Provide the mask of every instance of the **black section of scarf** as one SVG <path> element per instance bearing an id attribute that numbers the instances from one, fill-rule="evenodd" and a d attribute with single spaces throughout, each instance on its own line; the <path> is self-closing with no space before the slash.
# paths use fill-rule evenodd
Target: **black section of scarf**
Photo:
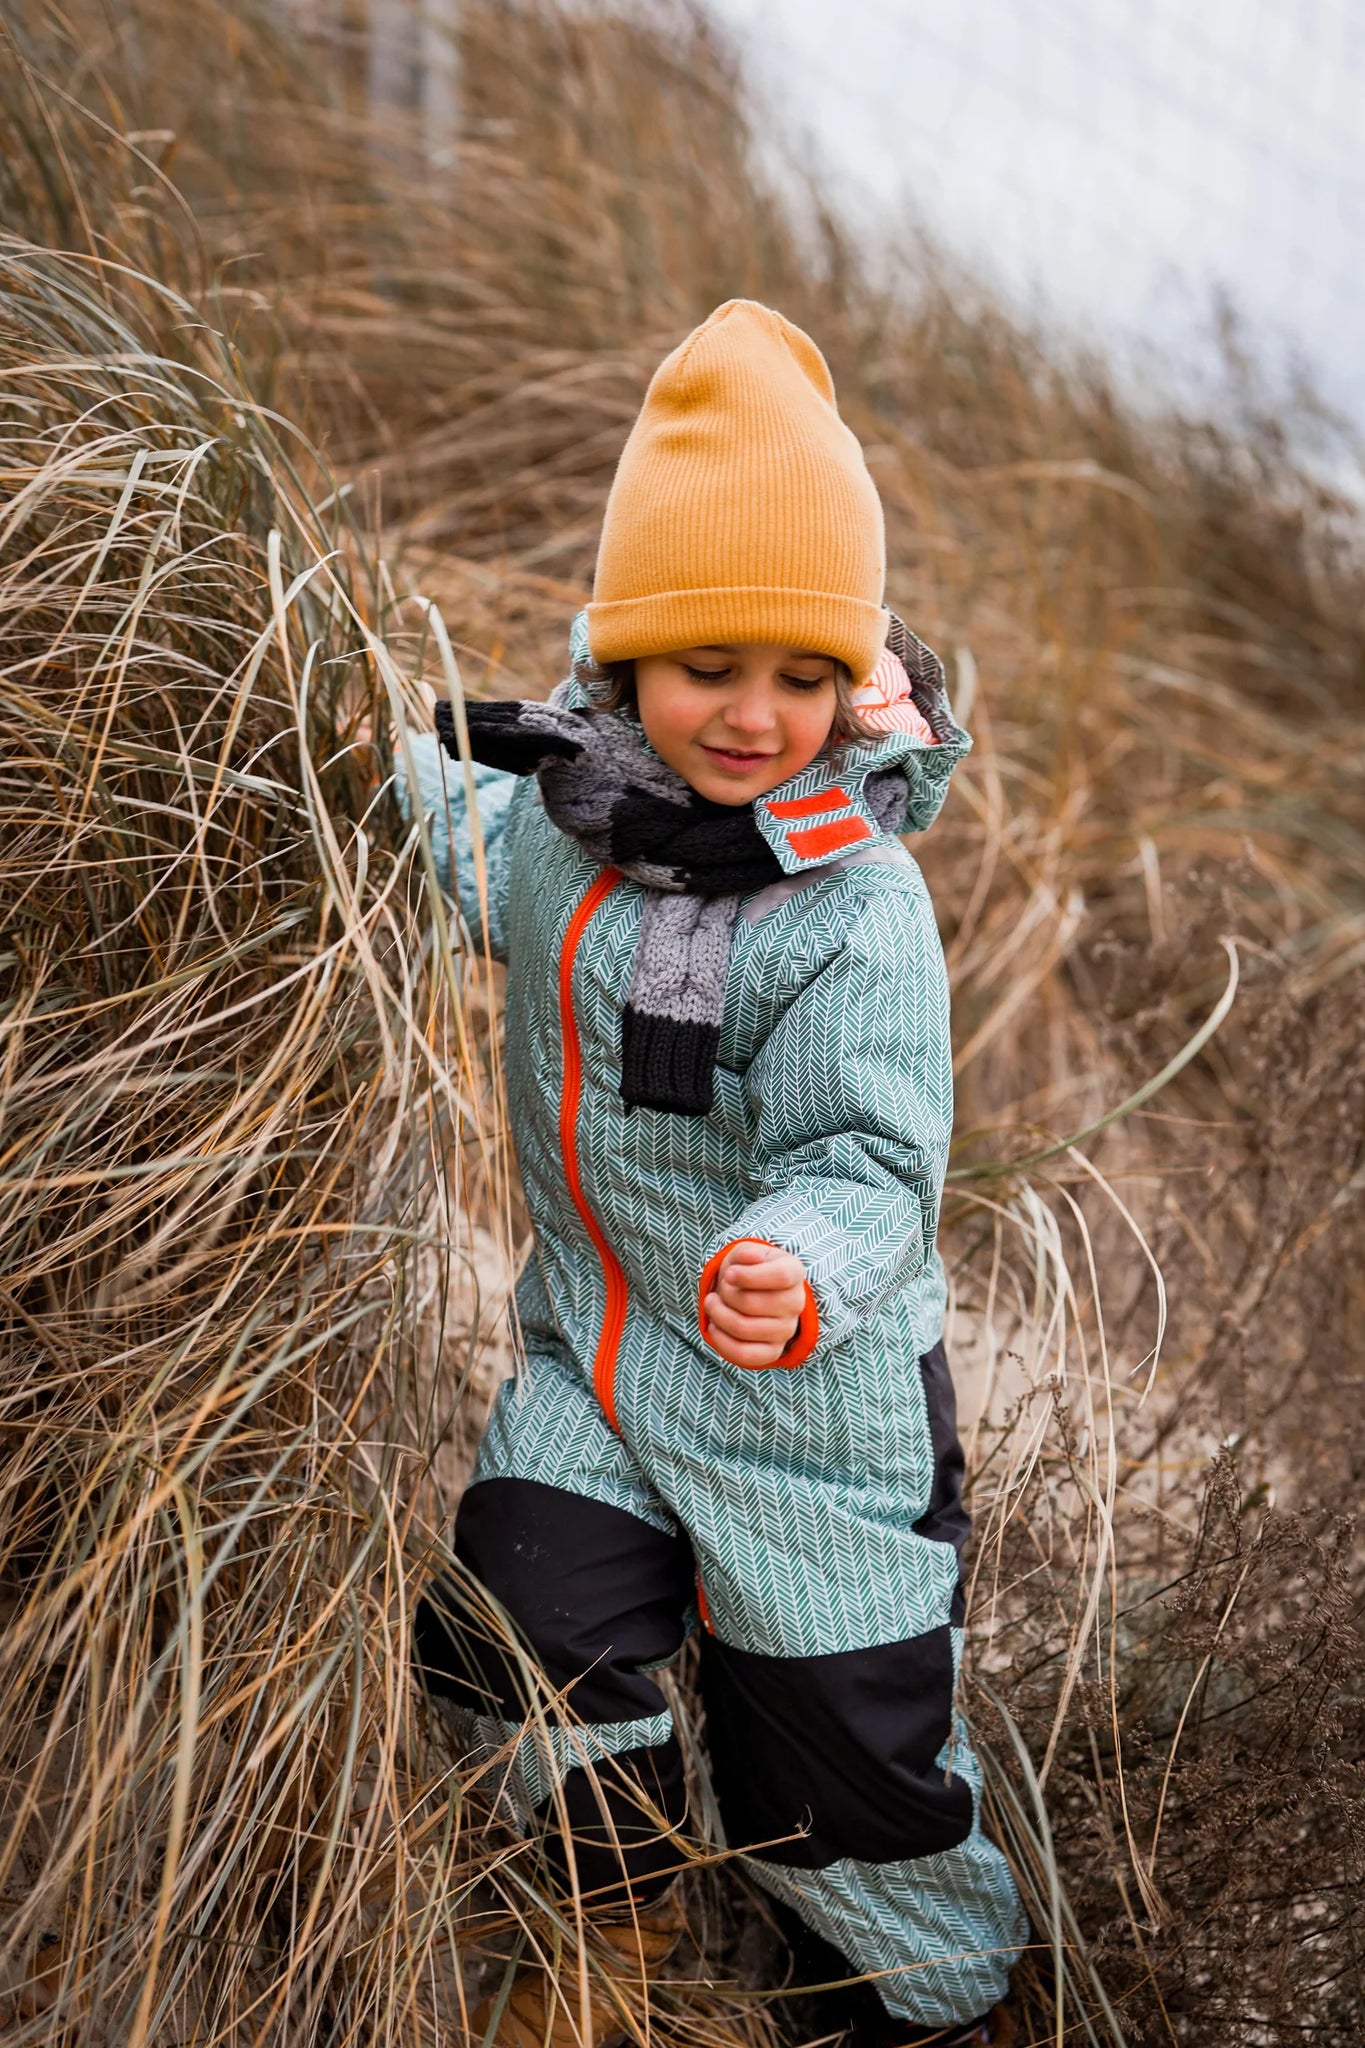
<path id="1" fill-rule="evenodd" d="M 783 869 L 756 825 L 751 805 L 726 806 L 704 798 L 653 755 L 635 723 L 614 712 L 573 710 L 552 701 L 467 702 L 466 711 L 471 755 L 478 763 L 520 775 L 537 775 L 548 816 L 598 858 L 651 889 L 709 897 L 747 893 L 782 877 Z M 436 729 L 448 753 L 459 758 L 452 707 L 443 699 L 436 707 Z"/>

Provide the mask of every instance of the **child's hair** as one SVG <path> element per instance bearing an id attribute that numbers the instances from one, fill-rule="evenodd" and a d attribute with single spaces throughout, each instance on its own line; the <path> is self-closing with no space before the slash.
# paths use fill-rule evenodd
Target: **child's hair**
<path id="1" fill-rule="evenodd" d="M 874 739 L 878 736 L 864 725 L 853 702 L 852 672 L 844 662 L 836 660 L 834 666 L 836 708 L 828 745 L 855 744 Z M 603 663 L 602 670 L 607 679 L 608 689 L 599 701 L 606 710 L 634 713 L 636 709 L 635 665 L 632 659 Z"/>

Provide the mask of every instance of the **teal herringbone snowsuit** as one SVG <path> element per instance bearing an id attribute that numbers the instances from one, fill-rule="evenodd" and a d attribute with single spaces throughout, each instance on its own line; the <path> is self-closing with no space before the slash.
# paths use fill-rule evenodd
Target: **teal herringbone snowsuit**
<path id="1" fill-rule="evenodd" d="M 1021 1937 L 1019 1902 L 1000 1853 L 978 1830 L 976 1765 L 951 1705 L 960 1645 L 961 1462 L 940 1339 L 946 1286 L 934 1240 L 952 1116 L 947 983 L 933 912 L 917 866 L 896 838 L 881 835 L 861 792 L 869 772 L 902 762 L 909 776 L 906 829 L 926 828 L 969 741 L 955 729 L 937 746 L 896 734 L 822 758 L 753 807 L 786 877 L 745 902 L 732 946 L 713 1110 L 703 1118 L 624 1106 L 619 1093 L 620 1027 L 641 913 L 641 888 L 593 862 L 546 817 L 534 779 L 475 770 L 488 871 L 488 941 L 507 966 L 506 1060 L 514 1138 L 537 1247 L 517 1292 L 526 1363 L 499 1393 L 460 1518 L 456 1547 L 519 1623 L 585 1724 L 591 1758 L 624 1759 L 666 1811 L 677 1805 L 682 1771 L 664 1698 L 650 1673 L 680 1645 L 694 1585 L 703 1621 L 703 1685 L 717 1794 L 730 1846 L 757 1845 L 752 1872 L 862 1972 L 876 1972 L 884 2004 L 924 2025 L 971 2019 L 1000 1998 Z M 698 1319 L 704 1272 L 738 1238 L 764 1239 L 801 1257 L 812 1295 L 796 1344 L 776 1369 L 738 1369 L 706 1344 Z M 439 864 L 482 943 L 461 774 L 425 736 L 412 743 Z M 557 1763 L 542 1736 L 523 1739 L 520 1792 L 531 1808 L 582 1775 L 583 1746 L 564 1731 Z M 488 1679 L 473 1703 L 502 1742 L 521 1713 Z"/>

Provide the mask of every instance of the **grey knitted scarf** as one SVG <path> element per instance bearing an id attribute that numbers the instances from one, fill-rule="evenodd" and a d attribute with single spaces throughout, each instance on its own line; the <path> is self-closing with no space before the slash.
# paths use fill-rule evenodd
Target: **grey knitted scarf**
<path id="1" fill-rule="evenodd" d="M 654 754 L 637 723 L 619 712 L 570 709 L 564 685 L 545 703 L 533 700 L 466 704 L 471 753 L 478 762 L 520 775 L 536 774 L 545 808 L 552 821 L 598 862 L 617 868 L 647 892 L 622 1026 L 621 1097 L 627 1105 L 700 1117 L 710 1111 L 732 935 L 742 897 L 780 878 L 783 871 L 755 822 L 751 805 L 725 806 L 705 799 Z M 906 779 L 900 770 L 868 777 L 867 798 L 881 829 L 892 830 L 905 805 Z M 452 711 L 444 701 L 436 707 L 436 728 L 447 751 L 459 757 Z"/>

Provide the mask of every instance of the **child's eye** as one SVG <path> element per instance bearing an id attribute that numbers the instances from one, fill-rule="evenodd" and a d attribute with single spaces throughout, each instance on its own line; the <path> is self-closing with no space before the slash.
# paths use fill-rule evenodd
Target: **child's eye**
<path id="1" fill-rule="evenodd" d="M 713 670 L 700 669 L 689 664 L 683 664 L 686 673 L 693 679 L 706 682 L 719 682 L 726 679 L 730 673 L 728 668 Z"/>
<path id="2" fill-rule="evenodd" d="M 783 682 L 799 691 L 814 691 L 823 687 L 831 679 L 824 675 L 811 677 L 789 674 L 782 677 Z"/>

